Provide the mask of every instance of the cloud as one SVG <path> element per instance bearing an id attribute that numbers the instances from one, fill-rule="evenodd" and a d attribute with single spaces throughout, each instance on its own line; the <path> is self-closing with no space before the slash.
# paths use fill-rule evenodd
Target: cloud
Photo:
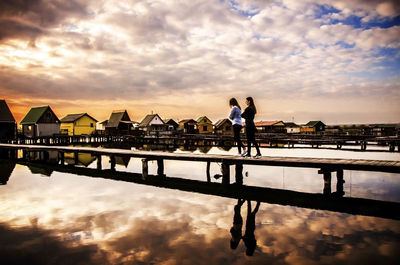
<path id="1" fill-rule="evenodd" d="M 14 100 L 18 97 L 43 98 L 43 94 L 51 101 L 61 99 L 102 101 L 107 99 L 114 101 L 122 99 L 139 104 L 164 106 L 174 102 L 183 103 L 179 107 L 189 114 L 195 112 L 190 108 L 207 109 L 213 119 L 222 118 L 220 103 L 210 106 L 207 102 L 217 102 L 219 97 L 252 95 L 265 105 L 270 104 L 269 100 L 277 100 L 288 97 L 301 98 L 320 97 L 322 101 L 326 95 L 342 100 L 340 92 L 346 90 L 347 96 L 356 96 L 362 84 L 377 85 L 360 74 L 366 72 L 386 83 L 396 79 L 388 65 L 380 66 L 392 73 L 389 78 L 380 77 L 375 65 L 389 60 L 386 56 L 379 53 L 380 49 L 399 50 L 399 26 L 364 29 L 341 23 L 331 23 L 335 17 L 343 19 L 352 15 L 367 17 L 390 16 L 398 11 L 396 2 L 364 1 L 336 1 L 329 6 L 330 1 L 213 1 L 200 0 L 192 1 L 169 1 L 165 3 L 154 1 L 119 1 L 118 3 L 91 1 L 75 1 L 69 2 L 36 0 L 32 3 L 28 1 L 2 3 L 1 24 L 8 26 L 0 28 L 0 92 Z M 205 101 L 196 106 L 183 102 L 183 98 L 193 102 L 194 98 Z M 321 18 L 317 16 L 323 5 L 327 10 Z M 384 90 L 381 94 L 391 97 L 392 91 Z M 375 12 L 379 4 L 383 4 L 380 13 Z M 372 98 L 377 96 L 371 92 L 366 98 Z"/>

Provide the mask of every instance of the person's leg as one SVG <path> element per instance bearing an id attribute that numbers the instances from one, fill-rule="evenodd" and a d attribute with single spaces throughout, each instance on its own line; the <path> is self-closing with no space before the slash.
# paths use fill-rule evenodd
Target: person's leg
<path id="1" fill-rule="evenodd" d="M 246 127 L 247 144 L 247 152 L 246 156 L 251 156 L 251 143 L 255 141 L 253 141 L 254 135 L 254 129 L 251 127 Z"/>
<path id="2" fill-rule="evenodd" d="M 240 155 L 242 148 L 242 143 L 240 139 L 240 134 L 241 126 L 239 125 L 233 125 L 234 133 L 234 140 L 237 142 L 238 152 Z"/>

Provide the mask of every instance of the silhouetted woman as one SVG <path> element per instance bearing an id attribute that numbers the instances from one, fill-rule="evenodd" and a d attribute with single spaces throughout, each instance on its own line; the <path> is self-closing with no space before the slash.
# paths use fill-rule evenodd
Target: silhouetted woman
<path id="1" fill-rule="evenodd" d="M 251 203 L 249 199 L 247 202 L 248 208 L 247 210 L 246 227 L 245 233 L 243 237 L 243 240 L 245 244 L 246 248 L 246 255 L 248 256 L 252 256 L 255 250 L 256 246 L 256 241 L 254 233 L 255 231 L 255 216 L 258 211 L 260 204 L 260 202 L 256 202 L 258 203 L 252 213 L 251 208 Z"/>
<path id="2" fill-rule="evenodd" d="M 235 98 L 231 98 L 229 102 L 229 104 L 231 108 L 231 113 L 230 111 L 229 119 L 232 120 L 234 135 L 234 139 L 237 143 L 238 150 L 238 154 L 236 155 L 241 155 L 242 153 L 242 149 L 243 147 L 243 152 L 244 154 L 246 150 L 242 143 L 242 142 L 240 138 L 240 134 L 242 127 L 242 120 L 241 113 L 242 115 L 241 109 L 236 99 Z"/>
<path id="3" fill-rule="evenodd" d="M 243 205 L 244 201 L 245 200 L 239 199 L 236 205 L 234 206 L 234 210 L 233 225 L 230 230 L 231 236 L 230 244 L 231 248 L 232 249 L 236 249 L 242 237 L 242 232 L 243 220 L 241 214 L 241 206 Z"/>
<path id="4" fill-rule="evenodd" d="M 254 122 L 254 118 L 257 111 L 252 97 L 247 97 L 246 99 L 246 103 L 247 107 L 243 113 L 242 113 L 241 117 L 245 119 L 245 123 L 247 142 L 247 153 L 243 156 L 247 157 L 251 157 L 251 143 L 253 143 L 256 149 L 257 153 L 255 157 L 256 158 L 257 158 L 261 157 L 261 153 L 258 145 L 255 139 L 255 135 L 256 129 Z"/>

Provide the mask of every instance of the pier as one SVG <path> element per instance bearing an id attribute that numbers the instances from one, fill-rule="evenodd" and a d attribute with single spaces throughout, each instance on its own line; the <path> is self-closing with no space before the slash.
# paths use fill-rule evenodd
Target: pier
<path id="1" fill-rule="evenodd" d="M 148 161 L 157 161 L 158 167 L 157 171 L 160 176 L 164 175 L 164 160 L 173 160 L 203 162 L 207 162 L 207 176 L 209 173 L 210 163 L 220 163 L 223 179 L 223 183 L 230 184 L 230 165 L 236 165 L 238 170 L 242 169 L 244 165 L 291 167 L 314 168 L 318 169 L 318 173 L 323 175 L 325 181 L 330 181 L 332 172 L 336 172 L 338 179 L 343 177 L 343 170 L 373 171 L 395 173 L 400 173 L 400 161 L 365 160 L 357 159 L 310 158 L 304 157 L 283 157 L 265 156 L 258 159 L 229 155 L 202 154 L 184 153 L 176 153 L 149 151 L 135 151 L 123 149 L 84 147 L 50 146 L 36 145 L 0 144 L 0 148 L 5 149 L 22 150 L 25 157 L 29 160 L 28 152 L 43 152 L 56 151 L 62 165 L 64 162 L 64 153 L 73 153 L 76 159 L 79 153 L 88 153 L 98 158 L 98 162 L 97 166 L 100 171 L 102 169 L 101 160 L 101 156 L 106 156 L 110 157 L 111 169 L 115 169 L 115 157 L 123 157 L 138 158 L 142 160 L 142 174 L 145 179 L 148 174 Z"/>

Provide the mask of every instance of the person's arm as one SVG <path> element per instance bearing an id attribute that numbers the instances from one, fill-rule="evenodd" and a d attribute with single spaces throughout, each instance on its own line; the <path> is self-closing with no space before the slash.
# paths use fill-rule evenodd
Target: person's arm
<path id="1" fill-rule="evenodd" d="M 233 120 L 235 115 L 234 115 L 236 110 L 234 109 L 236 108 L 232 108 L 230 113 L 229 118 L 231 120 Z"/>

